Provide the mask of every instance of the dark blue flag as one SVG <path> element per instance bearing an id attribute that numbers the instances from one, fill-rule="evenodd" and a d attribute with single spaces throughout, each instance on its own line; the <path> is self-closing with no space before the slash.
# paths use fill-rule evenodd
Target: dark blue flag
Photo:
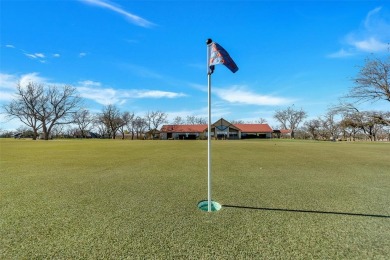
<path id="1" fill-rule="evenodd" d="M 237 66 L 226 50 L 221 46 L 217 43 L 213 42 L 208 46 L 209 48 L 209 57 L 208 61 L 209 69 L 209 74 L 213 73 L 214 69 L 214 65 L 221 64 L 223 64 L 230 70 L 234 73 L 239 70 Z"/>

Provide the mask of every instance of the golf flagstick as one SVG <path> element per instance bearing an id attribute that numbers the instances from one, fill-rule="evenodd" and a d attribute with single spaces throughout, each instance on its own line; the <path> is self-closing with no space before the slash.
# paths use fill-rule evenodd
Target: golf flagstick
<path id="1" fill-rule="evenodd" d="M 206 42 L 207 46 L 207 64 L 208 86 L 208 137 L 208 188 L 208 204 L 207 202 L 208 208 L 208 212 L 212 211 L 211 205 L 212 201 L 211 202 L 212 196 L 212 189 L 211 168 L 211 73 L 212 75 L 214 69 L 214 65 L 213 64 L 211 69 L 210 65 L 211 49 L 211 44 L 214 42 L 210 39 L 209 38 Z"/>
<path id="2" fill-rule="evenodd" d="M 234 73 L 239 69 L 225 49 L 217 43 L 213 42 L 210 38 L 206 41 L 207 47 L 207 64 L 208 86 L 208 129 L 207 133 L 208 147 L 208 188 L 207 211 L 209 212 L 219 210 L 222 206 L 218 203 L 212 201 L 212 189 L 211 166 L 211 105 L 211 75 L 214 71 L 214 67 L 218 64 L 222 64 L 226 66 L 230 70 Z M 202 209 L 203 202 L 201 202 L 199 207 Z M 212 207 L 214 204 L 214 208 Z"/>

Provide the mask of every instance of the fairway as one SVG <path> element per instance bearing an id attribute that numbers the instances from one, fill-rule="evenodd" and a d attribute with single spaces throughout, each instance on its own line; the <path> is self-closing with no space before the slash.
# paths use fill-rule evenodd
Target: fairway
<path id="1" fill-rule="evenodd" d="M 127 259 L 271 259 L 323 258 L 332 259 L 387 259 L 390 253 L 390 143 L 371 142 L 325 142 L 288 140 L 212 141 L 213 199 L 224 205 L 220 211 L 210 213 L 199 210 L 196 203 L 207 198 L 207 141 L 139 141 L 117 140 L 64 140 L 42 141 L 1 139 L 0 210 L 0 259 L 58 258 L 63 259 Z"/>

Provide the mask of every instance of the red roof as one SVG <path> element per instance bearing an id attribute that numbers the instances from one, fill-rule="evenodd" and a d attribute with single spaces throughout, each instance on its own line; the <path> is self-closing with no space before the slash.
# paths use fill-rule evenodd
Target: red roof
<path id="1" fill-rule="evenodd" d="M 207 124 L 203 124 L 199 125 L 163 125 L 160 131 L 163 132 L 167 132 L 186 133 L 196 133 L 196 132 L 200 133 L 206 131 L 207 127 Z"/>
<path id="2" fill-rule="evenodd" d="M 279 131 L 283 134 L 287 134 L 291 133 L 291 130 L 287 129 L 282 129 Z"/>
<path id="3" fill-rule="evenodd" d="M 270 132 L 272 133 L 273 131 L 269 125 L 267 124 L 234 124 L 234 126 L 235 126 L 241 130 L 241 132 L 248 133 L 256 133 L 263 132 L 261 133 Z"/>

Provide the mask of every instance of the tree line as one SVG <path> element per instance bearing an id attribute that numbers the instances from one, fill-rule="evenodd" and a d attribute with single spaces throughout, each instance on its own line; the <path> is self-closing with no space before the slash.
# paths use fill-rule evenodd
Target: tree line
<path id="1" fill-rule="evenodd" d="M 329 108 L 325 114 L 316 119 L 308 120 L 299 128 L 299 126 L 307 116 L 307 112 L 290 107 L 284 110 L 276 111 L 274 117 L 280 124 L 282 128 L 291 130 L 291 137 L 294 138 L 297 132 L 297 138 L 323 140 L 335 140 L 341 138 L 345 140 L 366 139 L 373 141 L 381 139 L 390 140 L 390 111 L 375 111 L 377 110 L 363 111 L 358 108 L 360 104 L 368 102 L 372 104 L 378 101 L 390 101 L 390 55 L 382 59 L 373 56 L 367 58 L 364 64 L 360 69 L 356 77 L 352 79 L 354 83 L 348 94 L 344 96 L 339 104 Z"/>
<path id="2" fill-rule="evenodd" d="M 175 117 L 171 122 L 167 122 L 168 114 L 161 111 L 148 111 L 145 115 L 140 115 L 127 111 L 120 111 L 118 107 L 112 104 L 103 107 L 102 111 L 98 113 L 91 113 L 88 109 L 82 108 L 83 99 L 77 94 L 76 88 L 68 85 L 62 86 L 48 86 L 32 82 L 25 86 L 17 85 L 15 97 L 12 101 L 2 107 L 4 112 L 9 118 L 19 119 L 24 125 L 19 131 L 26 133 L 35 140 L 39 137 L 46 140 L 59 135 L 63 136 L 87 138 L 92 136 L 115 139 L 118 135 L 124 140 L 126 133 L 133 139 L 143 138 L 146 131 L 151 139 L 156 135 L 160 126 L 167 123 L 175 125 L 186 124 L 207 124 L 207 118 L 194 116 Z M 290 129 L 292 138 L 298 138 L 322 140 L 335 140 L 340 138 L 352 140 L 363 138 L 374 141 L 385 137 L 390 139 L 390 111 L 360 111 L 358 107 L 363 102 L 375 102 L 381 100 L 390 102 L 390 88 L 389 84 L 390 64 L 390 56 L 383 59 L 372 57 L 366 59 L 357 76 L 353 79 L 354 85 L 343 99 L 354 102 L 344 102 L 330 108 L 324 115 L 314 119 L 303 121 L 308 117 L 308 113 L 302 109 L 298 109 L 292 106 L 276 111 L 273 117 L 279 124 L 279 129 Z M 266 123 L 265 119 L 261 118 L 255 123 Z M 247 123 L 242 121 L 231 121 L 231 123 Z"/>
<path id="3" fill-rule="evenodd" d="M 72 137 L 85 138 L 94 137 L 115 139 L 119 136 L 124 140 L 126 133 L 132 139 L 138 139 L 143 138 L 147 131 L 152 138 L 157 134 L 159 127 L 163 124 L 168 123 L 167 119 L 168 114 L 161 111 L 149 111 L 142 115 L 137 115 L 133 112 L 126 111 L 122 111 L 115 105 L 111 104 L 103 107 L 101 112 L 93 113 L 89 110 L 81 107 L 82 103 L 82 99 L 76 94 L 76 89 L 70 86 L 58 87 L 60 86 L 46 86 L 32 82 L 25 87 L 17 85 L 17 97 L 8 104 L 3 107 L 9 117 L 19 119 L 24 125 L 16 130 L 24 137 L 30 137 L 34 140 L 40 138 L 46 140 L 56 137 Z M 170 123 L 175 124 L 207 124 L 207 119 L 202 117 L 192 116 L 188 116 L 184 118 L 178 116 Z M 13 133 L 3 133 L 4 137 L 11 136 Z"/>
<path id="4" fill-rule="evenodd" d="M 368 140 L 372 141 L 385 140 L 390 140 L 390 112 L 378 111 L 361 111 L 352 104 L 341 104 L 330 107 L 325 114 L 314 119 L 303 121 L 307 116 L 306 112 L 301 110 L 297 110 L 292 107 L 276 112 L 274 116 L 280 122 L 284 129 L 291 130 L 290 138 L 321 140 L 347 140 L 351 141 L 360 140 Z"/>

